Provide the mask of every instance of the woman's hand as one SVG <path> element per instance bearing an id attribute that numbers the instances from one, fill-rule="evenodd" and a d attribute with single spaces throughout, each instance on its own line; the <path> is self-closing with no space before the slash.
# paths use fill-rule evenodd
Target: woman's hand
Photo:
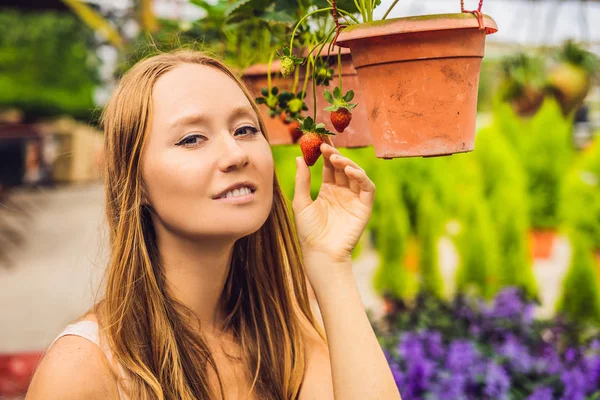
<path id="1" fill-rule="evenodd" d="M 348 158 L 344 157 L 333 147 L 325 143 L 321 147 L 324 164 L 323 169 L 322 184 L 317 198 L 313 201 L 310 196 L 310 171 L 302 157 L 298 157 L 293 208 L 300 245 L 307 265 L 307 258 L 327 260 L 332 264 L 349 265 L 351 261 L 351 254 L 366 226 L 371 215 L 375 192 L 375 185 L 358 165 Z M 320 265 L 317 271 L 306 271 L 310 280 L 317 278 L 319 273 L 328 274 L 335 271 L 325 271 L 335 266 Z"/>

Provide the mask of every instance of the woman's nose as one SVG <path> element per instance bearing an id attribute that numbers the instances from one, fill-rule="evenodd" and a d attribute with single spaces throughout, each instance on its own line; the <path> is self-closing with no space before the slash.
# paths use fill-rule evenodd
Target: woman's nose
<path id="1" fill-rule="evenodd" d="M 223 138 L 219 147 L 219 167 L 223 172 L 227 172 L 244 167 L 248 164 L 249 160 L 248 154 L 246 149 L 240 145 L 239 141 L 235 139 L 232 135 L 228 134 L 223 136 Z"/>

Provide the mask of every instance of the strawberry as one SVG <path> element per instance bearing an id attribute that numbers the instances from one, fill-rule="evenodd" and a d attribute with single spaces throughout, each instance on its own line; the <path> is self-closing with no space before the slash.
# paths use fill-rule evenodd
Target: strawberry
<path id="1" fill-rule="evenodd" d="M 283 110 L 280 114 L 280 119 L 282 122 L 283 123 L 287 125 L 291 123 L 290 122 L 287 118 L 286 112 L 284 111 Z"/>
<path id="2" fill-rule="evenodd" d="M 307 133 L 303 134 L 299 141 L 299 144 L 303 154 L 305 162 L 309 166 L 313 166 L 321 155 L 320 147 L 323 142 L 323 138 L 318 133 L 312 132 Z"/>
<path id="3" fill-rule="evenodd" d="M 305 162 L 309 166 L 313 166 L 321 155 L 320 145 L 324 142 L 323 136 L 328 134 L 333 135 L 333 133 L 327 130 L 323 123 L 315 124 L 314 120 L 310 117 L 303 120 L 299 119 L 299 120 L 303 134 L 299 140 L 299 145 L 303 154 Z"/>
<path id="4" fill-rule="evenodd" d="M 339 132 L 343 132 L 350 123 L 352 118 L 352 113 L 348 109 L 344 107 L 340 107 L 337 111 L 330 112 L 330 118 L 331 122 L 335 129 Z"/>
<path id="5" fill-rule="evenodd" d="M 292 52 L 288 47 L 284 47 L 282 52 L 278 52 L 278 56 L 281 58 L 280 67 L 280 72 L 283 77 L 288 77 L 294 73 L 296 66 L 302 64 L 304 59 L 296 56 Z"/>
<path id="6" fill-rule="evenodd" d="M 281 73 L 283 77 L 289 77 L 295 70 L 295 64 L 293 60 L 289 57 L 286 57 L 281 60 L 280 69 Z"/>
<path id="7" fill-rule="evenodd" d="M 300 128 L 300 123 L 296 121 L 291 123 L 288 126 L 288 130 L 292 139 L 293 143 L 296 143 L 302 135 L 302 131 Z"/>
<path id="8" fill-rule="evenodd" d="M 351 90 L 342 96 L 342 92 L 340 87 L 335 87 L 333 94 L 327 90 L 324 91 L 324 96 L 327 101 L 333 105 L 325 108 L 326 111 L 330 111 L 330 119 L 335 129 L 339 132 L 343 132 L 350 122 L 352 117 L 351 110 L 356 107 L 357 104 L 349 103 L 354 97 L 354 92 Z"/>

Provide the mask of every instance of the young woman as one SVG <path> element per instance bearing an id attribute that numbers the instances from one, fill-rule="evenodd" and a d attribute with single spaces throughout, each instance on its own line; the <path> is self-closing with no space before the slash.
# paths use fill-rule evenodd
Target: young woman
<path id="1" fill-rule="evenodd" d="M 375 186 L 362 169 L 329 145 L 323 144 L 323 182 L 317 200 L 310 197 L 310 172 L 302 157 L 298 157 L 295 193 L 292 206 L 295 217 L 294 227 L 275 175 L 271 149 L 255 103 L 244 85 L 220 62 L 195 51 L 180 51 L 151 57 L 137 64 L 124 77 L 104 112 L 106 206 L 110 236 L 110 255 L 104 297 L 92 310 L 58 336 L 48 350 L 31 383 L 27 399 L 342 399 L 400 399 L 390 370 L 365 313 L 352 275 L 351 254 L 371 215 Z M 324 322 L 324 332 L 316 322 L 309 305 L 306 276 L 314 290 Z"/>

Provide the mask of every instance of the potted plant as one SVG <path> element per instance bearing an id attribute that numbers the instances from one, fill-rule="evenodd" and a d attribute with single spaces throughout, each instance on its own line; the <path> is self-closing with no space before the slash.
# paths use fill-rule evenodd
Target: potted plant
<path id="1" fill-rule="evenodd" d="M 570 114 L 577 109 L 586 96 L 591 86 L 591 81 L 593 74 L 597 73 L 599 66 L 598 58 L 593 53 L 586 51 L 572 41 L 567 41 L 564 46 L 560 49 L 556 56 L 558 62 L 550 72 L 548 78 L 547 88 L 551 93 L 555 95 L 565 116 Z"/>
<path id="2" fill-rule="evenodd" d="M 539 58 L 521 53 L 502 59 L 502 69 L 503 79 L 500 89 L 501 96 L 503 100 L 509 102 L 516 114 L 523 117 L 527 117 L 531 116 L 537 112 L 541 106 L 544 99 L 545 70 L 543 60 Z"/>
<path id="3" fill-rule="evenodd" d="M 475 121 L 479 75 L 486 35 L 497 31 L 497 26 L 493 19 L 481 13 L 482 0 L 477 10 L 472 12 L 465 11 L 461 0 L 461 13 L 410 17 L 385 20 L 397 1 L 391 5 L 381 21 L 373 21 L 373 10 L 378 2 L 363 0 L 356 0 L 362 19 L 361 23 L 352 18 L 346 18 L 346 25 L 339 24 L 334 42 L 341 47 L 349 47 L 363 89 L 376 155 L 380 158 L 444 155 L 474 150 Z M 336 2 L 332 1 L 332 12 L 346 17 L 346 12 L 336 7 Z"/>
<path id="4" fill-rule="evenodd" d="M 286 144 L 298 141 L 300 134 L 298 118 L 303 117 L 305 113 L 312 114 L 325 124 L 326 129 L 339 132 L 330 139 L 336 147 L 365 147 L 372 143 L 368 128 L 368 120 L 366 108 L 363 104 L 357 105 L 338 104 L 343 100 L 341 96 L 336 101 L 334 88 L 342 86 L 341 80 L 344 76 L 346 86 L 353 94 L 354 100 L 360 100 L 361 96 L 359 81 L 348 50 L 329 47 L 336 28 L 333 17 L 328 13 L 323 13 L 324 8 L 318 8 L 324 1 L 314 0 L 305 5 L 302 1 L 297 8 L 298 14 L 303 16 L 295 25 L 288 44 L 277 52 L 278 60 L 270 59 L 267 64 L 253 65 L 243 74 L 259 94 L 258 102 L 269 116 L 267 128 L 275 124 L 277 143 Z M 347 130 L 343 128 L 337 129 L 334 120 L 327 120 L 323 118 L 325 114 L 341 114 L 340 107 L 347 111 L 346 106 L 355 107 L 354 118 L 355 124 Z M 344 5 L 354 12 L 354 1 L 344 0 Z M 346 116 L 337 119 L 343 123 Z M 287 129 L 283 128 L 282 124 L 287 124 Z M 318 113 L 312 112 L 315 107 Z M 331 104 L 326 103 L 327 98 Z M 330 92 L 332 97 L 327 97 Z"/>

